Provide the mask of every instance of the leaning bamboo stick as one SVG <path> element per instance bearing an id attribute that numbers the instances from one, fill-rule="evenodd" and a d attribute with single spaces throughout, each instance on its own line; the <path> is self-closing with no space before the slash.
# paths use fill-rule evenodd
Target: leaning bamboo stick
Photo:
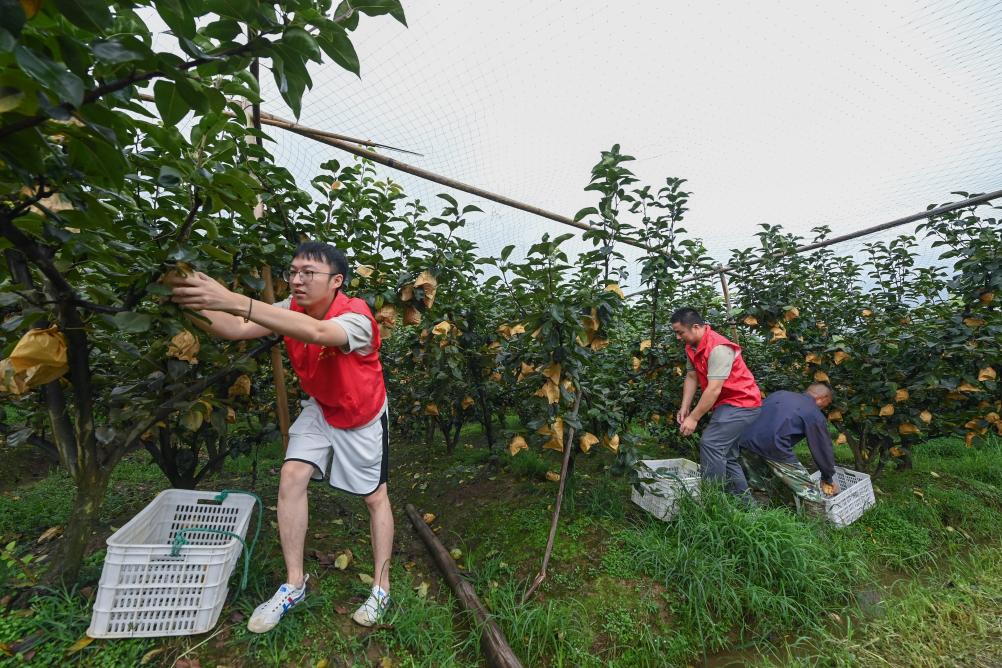
<path id="1" fill-rule="evenodd" d="M 273 370 L 273 378 L 276 398 L 278 419 L 283 441 L 283 452 L 287 449 L 289 441 L 290 415 L 289 402 L 285 379 L 283 360 L 280 348 L 276 346 L 271 349 L 271 358 Z M 264 289 L 263 296 L 265 301 L 270 304 L 276 302 L 270 265 L 263 265 L 261 270 L 264 283 Z"/>
<path id="2" fill-rule="evenodd" d="M 262 124 L 280 128 L 377 163 L 447 187 L 467 193 L 584 231 L 591 231 L 597 228 L 560 214 L 441 175 L 419 167 L 398 161 L 364 148 L 384 148 L 420 156 L 421 154 L 409 150 L 329 132 L 301 125 L 267 113 L 260 113 L 260 120 Z M 652 250 L 641 242 L 622 236 L 617 236 L 614 240 L 649 252 Z M 140 94 L 139 98 L 152 103 L 155 99 L 147 94 Z"/>
<path id="3" fill-rule="evenodd" d="M 276 410 L 283 443 L 283 453 L 288 447 L 289 441 L 290 417 L 289 402 L 285 381 L 284 366 L 281 352 L 278 347 L 272 347 L 270 353 L 273 372 L 273 378 L 276 400 Z M 263 297 L 266 302 L 272 305 L 275 301 L 275 295 L 271 269 L 270 265 L 265 264 L 260 268 L 264 285 Z M 261 124 L 261 114 L 259 104 L 245 105 L 244 110 L 247 120 L 255 129 L 260 130 Z M 259 195 L 254 210 L 255 219 L 260 219 L 264 213 L 264 203 Z M 252 63 L 251 71 L 254 78 L 258 78 L 258 62 L 256 58 Z M 260 137 L 251 137 L 250 142 L 260 145 Z"/>
<path id="4" fill-rule="evenodd" d="M 416 531 L 421 538 L 446 581 L 464 608 L 475 616 L 477 625 L 481 627 L 481 647 L 490 668 L 522 668 L 522 664 L 514 653 L 502 631 L 477 596 L 472 586 L 458 571 L 454 560 L 424 521 L 412 504 L 407 504 L 405 510 Z"/>

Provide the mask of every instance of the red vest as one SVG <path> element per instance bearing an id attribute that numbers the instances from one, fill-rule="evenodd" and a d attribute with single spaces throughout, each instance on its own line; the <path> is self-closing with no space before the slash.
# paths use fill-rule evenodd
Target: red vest
<path id="1" fill-rule="evenodd" d="M 366 302 L 360 299 L 347 297 L 340 290 L 325 316 L 324 321 L 348 312 L 366 315 L 372 329 L 372 350 L 369 354 L 345 353 L 336 348 L 307 343 L 288 337 L 284 337 L 290 360 L 304 391 L 318 402 L 328 423 L 335 428 L 348 429 L 360 427 L 372 421 L 383 407 L 386 395 L 381 363 L 378 352 L 381 341 L 378 327 Z M 289 309 L 301 313 L 305 311 L 293 298 Z"/>
<path id="2" fill-rule="evenodd" d="M 724 382 L 719 396 L 713 407 L 723 404 L 744 408 L 758 407 L 762 404 L 761 393 L 751 372 L 743 360 L 740 347 L 714 331 L 706 324 L 704 334 L 695 351 L 690 345 L 685 347 L 689 360 L 696 372 L 701 389 L 705 392 L 708 382 L 707 374 L 710 352 L 719 345 L 726 345 L 736 352 L 730 375 Z"/>

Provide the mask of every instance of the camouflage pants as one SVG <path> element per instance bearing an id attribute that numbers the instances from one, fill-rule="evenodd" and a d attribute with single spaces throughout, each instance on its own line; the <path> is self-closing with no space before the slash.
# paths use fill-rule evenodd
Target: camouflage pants
<path id="1" fill-rule="evenodd" d="M 740 454 L 749 486 L 760 491 L 769 492 L 771 487 L 775 487 L 777 482 L 789 489 L 796 497 L 814 504 L 822 504 L 826 498 L 821 491 L 818 483 L 812 480 L 807 470 L 800 462 L 790 463 L 772 461 L 743 449 Z"/>

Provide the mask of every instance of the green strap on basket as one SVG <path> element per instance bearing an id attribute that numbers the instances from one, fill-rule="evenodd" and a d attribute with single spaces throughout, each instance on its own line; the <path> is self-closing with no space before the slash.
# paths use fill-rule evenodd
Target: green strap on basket
<path id="1" fill-rule="evenodd" d="M 263 512 L 263 503 L 260 497 L 254 493 L 240 490 L 223 490 L 213 499 L 218 502 L 224 501 L 229 494 L 241 494 L 253 497 L 258 505 L 257 525 L 253 538 L 249 546 L 237 533 L 211 527 L 189 527 L 177 531 L 171 545 L 171 557 L 180 556 L 180 549 L 191 542 L 184 535 L 191 533 L 207 533 L 223 535 L 237 539 L 243 547 L 243 571 L 240 586 L 241 591 L 245 590 L 248 580 L 250 559 L 256 546 L 261 529 Z"/>

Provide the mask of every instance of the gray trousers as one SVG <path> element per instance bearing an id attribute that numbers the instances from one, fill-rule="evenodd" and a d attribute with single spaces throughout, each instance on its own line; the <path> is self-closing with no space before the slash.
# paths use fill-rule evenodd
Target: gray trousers
<path id="1" fill-rule="evenodd" d="M 759 414 L 760 408 L 742 408 L 723 404 L 716 407 L 712 412 L 710 422 L 703 431 L 700 442 L 700 460 L 703 480 L 725 483 L 728 491 L 734 494 L 745 494 L 749 488 L 739 460 L 739 439 L 744 430 Z"/>

